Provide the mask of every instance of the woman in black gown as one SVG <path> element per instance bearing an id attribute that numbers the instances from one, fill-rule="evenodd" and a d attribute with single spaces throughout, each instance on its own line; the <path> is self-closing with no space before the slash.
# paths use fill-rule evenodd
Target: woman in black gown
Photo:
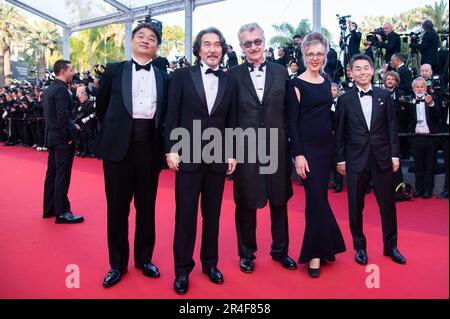
<path id="1" fill-rule="evenodd" d="M 289 135 L 292 149 L 294 153 L 296 171 L 304 180 L 306 199 L 306 225 L 299 263 L 309 263 L 308 272 L 311 277 L 320 277 L 320 264 L 335 260 L 335 255 L 346 250 L 343 238 L 328 201 L 328 186 L 330 167 L 332 163 L 335 149 L 332 120 L 331 107 L 333 100 L 331 93 L 331 83 L 322 77 L 320 72 L 325 63 L 328 46 L 327 42 L 323 35 L 315 32 L 308 35 L 302 45 L 302 51 L 307 69 L 304 73 L 291 81 L 289 89 L 288 122 Z"/>

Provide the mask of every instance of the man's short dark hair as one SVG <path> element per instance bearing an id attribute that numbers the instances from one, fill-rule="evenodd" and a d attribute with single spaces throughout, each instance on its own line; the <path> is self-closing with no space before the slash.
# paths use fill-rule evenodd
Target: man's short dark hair
<path id="1" fill-rule="evenodd" d="M 224 57 L 227 52 L 228 48 L 228 46 L 224 37 L 221 31 L 216 28 L 212 27 L 210 27 L 199 32 L 193 44 L 193 52 L 199 63 L 201 59 L 199 53 L 200 53 L 202 37 L 206 34 L 211 33 L 217 34 L 221 43 L 222 51 L 221 64 L 222 62 Z"/>
<path id="2" fill-rule="evenodd" d="M 69 64 L 71 64 L 71 62 L 67 60 L 61 60 L 63 59 L 56 61 L 53 67 L 53 72 L 54 72 L 56 76 L 60 75 L 61 71 L 67 69 Z"/>
<path id="3" fill-rule="evenodd" d="M 161 45 L 162 41 L 162 35 L 161 35 L 159 30 L 154 26 L 148 23 L 140 23 L 132 32 L 132 38 L 134 38 L 134 37 L 138 31 L 144 28 L 151 30 L 155 34 L 157 38 L 157 42 L 158 46 Z"/>
<path id="4" fill-rule="evenodd" d="M 298 64 L 296 60 L 294 59 L 289 62 L 289 66 L 293 66 L 291 65 L 296 64 L 298 67 Z"/>
<path id="5" fill-rule="evenodd" d="M 401 61 L 402 62 L 404 62 L 405 61 L 403 55 L 400 53 L 396 53 L 391 56 Z"/>
<path id="6" fill-rule="evenodd" d="M 296 34 L 296 36 L 295 34 L 293 38 L 294 40 L 300 38 L 298 39 L 302 39 L 302 36 L 298 34 Z"/>
<path id="7" fill-rule="evenodd" d="M 354 65 L 356 61 L 364 60 L 368 62 L 373 70 L 374 67 L 373 62 L 367 55 L 358 54 L 353 56 L 349 64 L 351 69 L 353 69 Z"/>
<path id="8" fill-rule="evenodd" d="M 432 20 L 428 19 L 425 19 L 422 24 L 422 29 L 423 27 L 424 31 L 426 31 L 430 30 L 434 28 L 434 24 Z"/>

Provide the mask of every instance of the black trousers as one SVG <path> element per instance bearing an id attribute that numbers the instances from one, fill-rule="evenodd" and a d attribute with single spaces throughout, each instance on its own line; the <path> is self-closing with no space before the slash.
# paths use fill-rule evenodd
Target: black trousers
<path id="1" fill-rule="evenodd" d="M 175 263 L 175 273 L 177 276 L 182 275 L 187 275 L 191 272 L 195 265 L 193 258 L 196 236 L 198 208 L 200 193 L 201 195 L 202 230 L 201 261 L 203 267 L 213 267 L 217 266 L 218 260 L 218 248 L 219 222 L 225 179 L 225 174 L 214 172 L 209 165 L 203 165 L 198 171 L 192 172 L 179 171 L 176 175 L 176 216 L 174 246 L 173 247 Z"/>
<path id="2" fill-rule="evenodd" d="M 366 239 L 363 232 L 363 213 L 366 191 L 370 181 L 372 181 L 373 189 L 380 210 L 383 235 L 384 249 L 388 250 L 397 245 L 397 222 L 395 200 L 395 195 L 393 183 L 394 175 L 392 169 L 384 170 L 379 169 L 373 157 L 369 161 L 367 168 L 362 173 L 347 172 L 348 199 L 349 207 L 349 218 L 351 231 L 355 250 L 366 249 Z"/>
<path id="3" fill-rule="evenodd" d="M 107 230 L 110 266 L 114 269 L 125 270 L 128 265 L 129 254 L 128 231 L 128 220 L 131 202 L 134 196 L 134 205 L 136 209 L 136 221 L 134 245 L 134 257 L 135 263 L 141 265 L 151 262 L 155 243 L 155 206 L 160 168 L 156 164 L 158 155 L 153 152 L 152 142 L 132 142 L 129 150 L 124 160 L 119 162 L 103 161 L 107 206 Z"/>
<path id="4" fill-rule="evenodd" d="M 416 136 L 411 138 L 411 145 L 413 150 L 415 162 L 415 190 L 419 193 L 427 192 L 431 194 L 433 193 L 434 185 L 435 171 L 437 159 L 437 147 L 436 138 L 431 136 Z"/>
<path id="5" fill-rule="evenodd" d="M 254 259 L 256 258 L 254 254 L 257 250 L 256 234 L 257 220 L 257 209 L 251 209 L 238 205 L 237 204 L 235 216 L 238 241 L 238 250 L 240 258 Z M 271 223 L 272 243 L 270 255 L 275 258 L 287 255 L 288 251 L 289 241 L 288 224 L 287 205 L 277 206 L 270 204 Z"/>
<path id="6" fill-rule="evenodd" d="M 70 144 L 62 144 L 48 148 L 48 159 L 46 176 L 44 188 L 44 212 L 60 215 L 70 211 L 70 203 L 68 197 L 68 192 L 70 184 L 74 153 L 74 143 Z"/>

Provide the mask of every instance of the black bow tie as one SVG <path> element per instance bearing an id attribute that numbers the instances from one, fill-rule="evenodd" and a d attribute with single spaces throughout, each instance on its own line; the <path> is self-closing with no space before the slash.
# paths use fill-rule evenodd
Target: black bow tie
<path id="1" fill-rule="evenodd" d="M 366 92 L 363 91 L 359 91 L 360 96 L 361 98 L 365 96 L 373 96 L 373 90 L 370 90 Z"/>
<path id="2" fill-rule="evenodd" d="M 255 65 L 251 63 L 247 62 L 247 67 L 250 68 L 250 72 L 253 72 L 255 69 Z M 267 62 L 263 62 L 259 67 L 259 71 L 264 72 L 263 68 L 267 65 Z"/>
<path id="3" fill-rule="evenodd" d="M 134 65 L 135 63 L 136 71 L 141 71 L 139 70 L 143 69 L 147 71 L 150 71 L 151 69 L 151 63 L 149 63 L 145 65 L 141 65 L 134 60 L 133 61 Z"/>
<path id="4" fill-rule="evenodd" d="M 217 78 L 221 72 L 221 70 L 220 69 L 216 70 L 214 70 L 211 68 L 210 68 L 204 73 L 207 74 L 214 74 Z"/>
<path id="5" fill-rule="evenodd" d="M 424 103 L 425 103 L 425 99 L 420 99 L 416 98 L 416 104 L 419 104 L 423 102 Z"/>

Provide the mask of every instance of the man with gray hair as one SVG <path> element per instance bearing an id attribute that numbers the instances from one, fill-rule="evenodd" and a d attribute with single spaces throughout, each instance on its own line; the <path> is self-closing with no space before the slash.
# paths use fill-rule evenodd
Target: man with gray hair
<path id="1" fill-rule="evenodd" d="M 264 208 L 269 200 L 270 205 L 272 228 L 272 241 L 271 255 L 274 260 L 279 261 L 286 269 L 296 269 L 296 263 L 288 255 L 289 238 L 288 233 L 287 203 L 293 193 L 290 178 L 290 171 L 291 158 L 289 153 L 287 136 L 285 128 L 285 104 L 286 84 L 288 73 L 286 68 L 278 64 L 264 62 L 264 56 L 265 38 L 263 29 L 256 23 L 241 26 L 238 34 L 240 45 L 246 57 L 247 62 L 228 71 L 229 75 L 238 81 L 237 125 L 244 130 L 249 129 L 257 131 L 258 141 L 264 140 L 264 143 L 258 143 L 258 155 L 255 163 L 250 163 L 247 146 L 244 162 L 237 165 L 234 181 L 234 196 L 236 207 L 236 223 L 241 272 L 249 273 L 253 272 L 255 255 L 257 249 L 256 236 L 256 219 L 257 209 Z M 273 146 L 277 146 L 276 151 L 269 155 L 271 159 L 276 158 L 277 166 L 272 174 L 263 174 L 259 172 L 271 164 L 264 163 L 260 152 L 266 154 L 267 150 L 272 150 Z M 276 131 L 275 137 L 269 136 L 270 131 Z M 266 133 L 262 139 L 262 133 Z"/>

